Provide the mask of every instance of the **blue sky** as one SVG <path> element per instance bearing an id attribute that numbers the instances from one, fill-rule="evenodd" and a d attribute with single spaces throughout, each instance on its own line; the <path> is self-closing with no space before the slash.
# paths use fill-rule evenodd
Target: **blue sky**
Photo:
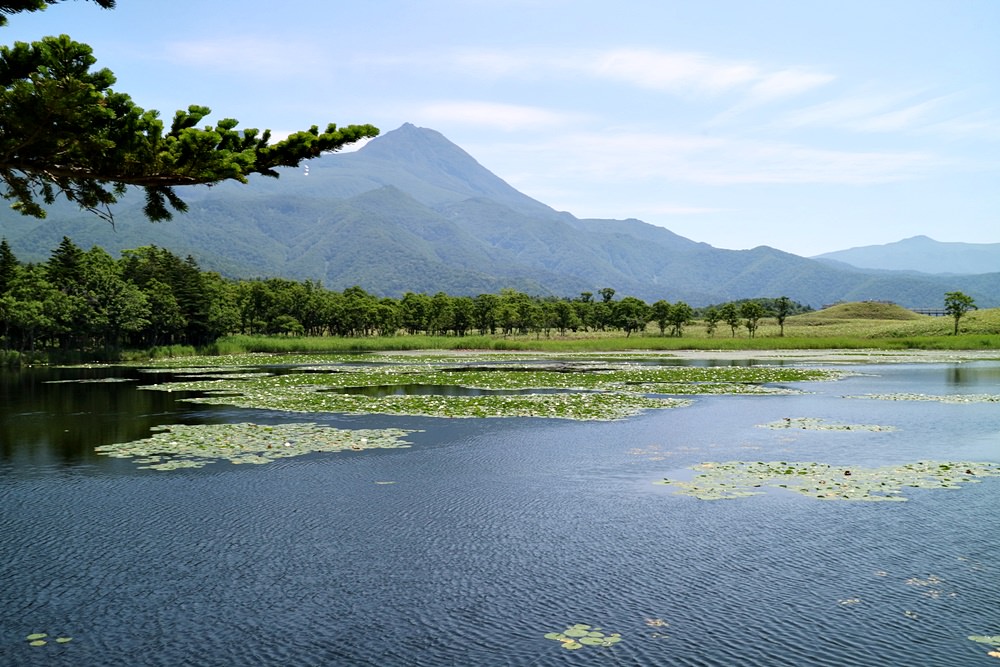
<path id="1" fill-rule="evenodd" d="M 857 246 L 887 243 L 923 233 L 940 241 L 1000 243 L 1000 0 L 654 0 L 611 3 L 585 0 L 297 0 L 269 1 L 119 0 L 117 10 L 106 11 L 89 2 L 66 2 L 41 13 L 15 15 L 1 32 L 4 44 L 62 32 L 91 45 L 99 64 L 118 75 L 117 89 L 168 117 L 194 103 L 212 107 L 214 119 L 234 116 L 245 127 L 269 128 L 279 134 L 327 123 L 372 123 L 386 133 L 406 122 L 438 130 L 511 185 L 549 205 L 580 217 L 637 218 L 717 247 L 739 249 L 765 245 L 806 256 Z"/>

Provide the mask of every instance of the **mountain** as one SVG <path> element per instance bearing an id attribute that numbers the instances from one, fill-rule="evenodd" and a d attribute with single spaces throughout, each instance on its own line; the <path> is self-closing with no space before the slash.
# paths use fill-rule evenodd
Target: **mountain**
<path id="1" fill-rule="evenodd" d="M 297 280 L 314 279 L 337 291 L 357 284 L 377 295 L 398 296 L 407 291 L 474 295 L 510 287 L 534 295 L 575 296 L 605 287 L 646 300 L 686 301 L 694 307 L 742 298 L 785 296 L 816 307 L 840 300 L 890 300 L 909 307 L 939 306 L 946 291 L 960 290 L 973 297 L 981 308 L 1000 304 L 1000 273 L 953 277 L 872 271 L 800 257 L 764 246 L 740 251 L 718 249 L 638 220 L 578 219 L 520 193 L 438 132 L 408 124 L 374 139 L 356 152 L 330 154 L 309 162 L 309 168 L 284 169 L 280 179 L 254 178 L 249 186 L 232 183 L 182 190 L 190 212 L 165 223 L 149 223 L 143 218 L 141 197 L 129 197 L 115 209 L 115 227 L 65 204 L 51 209 L 47 221 L 28 219 L 9 211 L 0 211 L 0 231 L 21 261 L 44 261 L 65 235 L 84 248 L 97 244 L 111 252 L 154 244 L 183 257 L 192 255 L 201 267 L 235 278 L 279 276 Z"/>
<path id="2" fill-rule="evenodd" d="M 922 235 L 887 244 L 857 247 L 818 255 L 813 259 L 844 263 L 858 268 L 912 271 L 934 274 L 980 274 L 1000 271 L 1000 243 L 982 244 L 955 242 L 939 242 Z"/>

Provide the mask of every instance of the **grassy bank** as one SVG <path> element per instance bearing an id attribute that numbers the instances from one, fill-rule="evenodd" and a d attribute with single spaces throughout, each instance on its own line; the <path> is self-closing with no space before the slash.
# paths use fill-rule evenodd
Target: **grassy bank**
<path id="1" fill-rule="evenodd" d="M 962 318 L 959 336 L 953 335 L 954 322 L 951 318 L 924 316 L 894 305 L 861 302 L 837 305 L 823 310 L 787 318 L 783 332 L 774 318 L 761 320 L 755 336 L 751 339 L 742 325 L 734 331 L 723 323 L 710 335 L 702 321 L 686 326 L 681 337 L 663 336 L 654 324 L 644 331 L 625 338 L 620 332 L 588 332 L 515 336 L 442 336 L 408 335 L 349 338 L 329 337 L 227 336 L 199 354 L 281 353 L 328 354 L 386 351 L 447 350 L 582 352 L 699 350 L 866 349 L 905 350 L 1000 350 L 1000 309 L 973 311 Z M 143 357 L 186 356 L 196 353 L 194 349 L 173 347 L 134 353 L 133 360 Z"/>

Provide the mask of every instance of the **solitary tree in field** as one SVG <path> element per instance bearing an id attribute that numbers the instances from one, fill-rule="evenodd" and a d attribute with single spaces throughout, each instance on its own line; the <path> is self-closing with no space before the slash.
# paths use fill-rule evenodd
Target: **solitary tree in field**
<path id="1" fill-rule="evenodd" d="M 780 329 L 780 336 L 784 335 L 783 329 L 785 320 L 792 310 L 792 301 L 786 296 L 781 296 L 775 303 L 775 316 Z"/>
<path id="2" fill-rule="evenodd" d="M 176 113 L 169 124 L 164 124 L 156 110 L 145 110 L 133 103 L 129 96 L 111 89 L 116 79 L 109 69 L 92 70 L 96 61 L 89 46 L 62 35 L 30 43 L 20 42 L 0 49 L 0 196 L 12 202 L 13 209 L 27 216 L 45 218 L 45 208 L 61 195 L 83 208 L 111 220 L 110 207 L 132 186 L 145 189 L 145 215 L 152 221 L 171 219 L 172 210 L 184 212 L 188 207 L 173 189 L 177 186 L 218 183 L 229 179 L 245 183 L 250 173 L 278 177 L 277 167 L 294 165 L 367 137 L 377 136 L 379 130 L 371 125 L 329 126 L 322 132 L 316 126 L 271 144 L 269 130 L 236 129 L 238 121 L 225 118 L 213 126 L 196 127 L 211 112 L 207 107 L 194 105 Z M 6 22 L 5 14 L 42 10 L 53 0 L 0 0 L 0 26 Z M 95 0 L 101 7 L 112 8 L 115 0 Z"/>
<path id="3" fill-rule="evenodd" d="M 954 318 L 954 328 L 953 335 L 957 335 L 958 333 L 960 319 L 969 311 L 977 308 L 974 302 L 973 298 L 959 291 L 945 293 L 945 313 Z"/>

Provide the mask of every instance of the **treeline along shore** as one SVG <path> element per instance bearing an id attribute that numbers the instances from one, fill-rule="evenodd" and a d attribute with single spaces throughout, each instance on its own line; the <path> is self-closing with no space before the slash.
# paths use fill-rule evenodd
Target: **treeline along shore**
<path id="1" fill-rule="evenodd" d="M 183 258 L 155 245 L 126 250 L 116 259 L 97 245 L 85 251 L 65 237 L 44 263 L 20 263 L 5 239 L 0 242 L 0 346 L 7 361 L 41 361 L 73 358 L 115 360 L 123 351 L 185 346 L 203 350 L 230 336 L 381 338 L 402 336 L 531 338 L 542 339 L 587 334 L 628 339 L 634 335 L 677 339 L 688 336 L 697 321 L 700 337 L 754 339 L 765 321 L 770 335 L 784 336 L 785 318 L 810 314 L 811 308 L 782 297 L 746 300 L 700 307 L 663 299 L 650 303 L 603 287 L 571 297 L 529 295 L 512 289 L 474 296 L 407 292 L 399 298 L 375 296 L 357 285 L 340 291 L 326 289 L 318 281 L 276 278 L 232 280 L 201 269 L 192 257 Z"/>

